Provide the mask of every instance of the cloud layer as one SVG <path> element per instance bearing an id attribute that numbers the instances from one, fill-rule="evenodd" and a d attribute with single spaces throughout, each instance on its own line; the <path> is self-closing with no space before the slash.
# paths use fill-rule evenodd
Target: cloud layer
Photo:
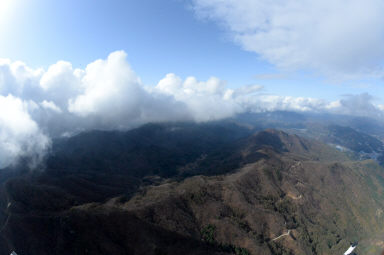
<path id="1" fill-rule="evenodd" d="M 168 74 L 154 86 L 145 86 L 130 66 L 125 51 L 112 52 L 106 59 L 100 59 L 91 63 L 84 69 L 76 69 L 68 62 L 60 61 L 50 66 L 47 70 L 30 68 L 25 63 L 0 60 L 0 168 L 6 167 L 20 157 L 31 156 L 37 162 L 48 149 L 52 137 L 65 136 L 92 129 L 128 129 L 149 122 L 180 121 L 208 121 L 221 119 L 233 116 L 239 113 L 280 110 L 328 112 L 363 115 L 382 116 L 384 106 L 373 105 L 373 99 L 368 95 L 349 96 L 334 102 L 328 102 L 320 99 L 288 97 L 264 94 L 262 85 L 249 85 L 234 89 L 228 88 L 226 82 L 214 77 L 204 81 L 198 81 L 194 76 L 183 79 L 172 73 Z"/>
<path id="2" fill-rule="evenodd" d="M 384 60 L 384 16 L 384 2 L 380 0 L 279 0 L 272 1 L 266 0 L 192 0 L 194 10 L 201 17 L 211 19 L 219 23 L 229 32 L 233 39 L 245 49 L 256 53 L 269 62 L 281 68 L 288 69 L 312 69 L 327 75 L 339 78 L 352 78 L 364 76 L 382 76 L 382 72 Z"/>

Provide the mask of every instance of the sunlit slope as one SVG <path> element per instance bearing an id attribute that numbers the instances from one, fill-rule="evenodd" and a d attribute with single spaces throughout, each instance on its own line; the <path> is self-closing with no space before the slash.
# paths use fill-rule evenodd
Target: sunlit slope
<path id="1" fill-rule="evenodd" d="M 230 243 L 247 249 L 253 254 L 341 254 L 348 246 L 350 241 L 357 240 L 363 241 L 362 249 L 375 247 L 375 237 L 383 231 L 383 211 L 384 199 L 383 192 L 384 182 L 382 168 L 372 161 L 360 162 L 334 161 L 337 155 L 341 160 L 344 156 L 330 149 L 328 151 L 320 144 L 315 144 L 280 132 L 268 131 L 251 138 L 243 153 L 255 153 L 248 148 L 253 146 L 252 140 L 269 139 L 274 144 L 256 151 L 267 156 L 263 159 L 246 165 L 233 174 L 215 177 L 192 177 L 181 183 L 168 183 L 145 190 L 144 194 L 136 195 L 131 201 L 116 205 L 133 212 L 144 220 L 184 235 L 199 238 L 203 230 L 210 226 L 214 226 L 214 239 L 217 244 Z M 285 152 L 275 153 L 280 148 L 286 148 Z"/>

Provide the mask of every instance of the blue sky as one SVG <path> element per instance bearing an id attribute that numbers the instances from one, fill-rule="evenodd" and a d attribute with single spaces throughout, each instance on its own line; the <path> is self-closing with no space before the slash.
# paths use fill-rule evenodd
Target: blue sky
<path id="1" fill-rule="evenodd" d="M 265 93 L 289 96 L 313 97 L 334 100 L 345 94 L 371 93 L 381 101 L 384 92 L 381 79 L 371 79 L 336 80 L 315 72 L 298 69 L 287 71 L 263 59 L 258 52 L 244 50 L 244 45 L 235 42 L 229 29 L 216 20 L 202 17 L 192 10 L 190 1 L 176 0 L 132 0 L 128 1 L 118 0 L 85 0 L 79 1 L 71 0 L 61 1 L 39 0 L 13 0 L 17 3 L 8 10 L 11 14 L 5 22 L 0 23 L 0 58 L 9 58 L 13 60 L 20 60 L 32 67 L 46 67 L 60 60 L 70 61 L 74 67 L 84 68 L 88 63 L 100 58 L 106 58 L 112 51 L 123 50 L 128 54 L 128 61 L 146 85 L 154 85 L 168 73 L 174 73 L 181 77 L 194 76 L 201 80 L 205 80 L 212 76 L 218 77 L 227 82 L 228 86 L 235 88 L 243 85 L 258 84 L 264 86 Z"/>
<path id="2" fill-rule="evenodd" d="M 220 32 L 214 23 L 198 21 L 184 2 L 175 0 L 165 1 L 152 0 L 118 1 L 92 0 L 76 1 L 72 0 L 64 1 L 33 0 L 26 4 L 29 6 L 18 13 L 11 30 L 3 36 L 8 39 L 1 42 L 0 56 L 16 60 L 21 60 L 32 66 L 47 66 L 59 60 L 71 61 L 75 67 L 84 66 L 98 58 L 104 58 L 110 53 L 116 50 L 123 50 L 127 52 L 130 63 L 143 80 L 152 83 L 158 82 L 166 73 L 173 72 L 183 76 L 194 75 L 202 79 L 206 79 L 213 75 L 227 77 L 239 84 L 253 82 L 254 69 L 266 71 L 270 68 L 259 62 L 257 56 L 243 51 Z"/>

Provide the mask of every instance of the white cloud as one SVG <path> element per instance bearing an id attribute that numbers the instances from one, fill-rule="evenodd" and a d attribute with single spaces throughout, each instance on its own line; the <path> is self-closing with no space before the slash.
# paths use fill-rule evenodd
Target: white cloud
<path id="1" fill-rule="evenodd" d="M 63 109 L 67 109 L 68 105 L 68 101 L 71 97 L 80 93 L 82 88 L 81 79 L 84 74 L 84 70 L 76 69 L 74 70 L 71 63 L 63 61 L 58 61 L 58 62 L 50 66 L 46 72 L 42 75 L 40 81 L 39 79 L 40 93 L 43 95 L 38 99 L 43 100 L 49 100 L 54 102 L 59 107 Z"/>
<path id="2" fill-rule="evenodd" d="M 272 1 L 266 0 L 192 0 L 193 6 L 198 16 L 219 22 L 244 49 L 259 54 L 262 58 L 279 67 L 286 69 L 309 69 L 318 71 L 328 75 L 340 78 L 349 78 L 382 75 L 382 71 L 384 59 L 384 15 L 384 2 L 380 0 L 279 0 Z"/>
<path id="3" fill-rule="evenodd" d="M 50 143 L 50 139 L 41 132 L 36 122 L 32 120 L 28 112 L 27 106 L 28 104 L 19 99 L 12 96 L 0 96 L 0 168 L 6 167 L 22 156 L 29 156 L 32 160 L 32 164 L 39 161 L 43 156 Z"/>
<path id="4" fill-rule="evenodd" d="M 69 101 L 69 111 L 84 116 L 107 112 L 111 114 L 118 114 L 124 111 L 137 111 L 132 106 L 137 105 L 137 100 L 141 100 L 143 91 L 140 80 L 130 67 L 126 60 L 126 53 L 119 51 L 110 54 L 106 60 L 98 60 L 88 65 L 85 71 L 85 74 L 82 80 L 84 91 Z"/>
<path id="5" fill-rule="evenodd" d="M 39 104 L 41 105 L 41 106 L 46 109 L 51 110 L 57 113 L 62 113 L 62 111 L 56 104 L 51 101 L 47 101 L 45 100 Z"/>
<path id="6" fill-rule="evenodd" d="M 381 105 L 374 103 L 374 97 L 366 93 L 356 95 L 345 95 L 342 99 L 335 101 L 329 105 L 333 105 L 327 109 L 331 112 L 349 115 L 366 116 L 383 119 L 384 115 L 384 110 Z"/>
<path id="7" fill-rule="evenodd" d="M 278 110 L 285 111 L 312 111 L 316 112 L 325 110 L 328 103 L 324 100 L 313 98 L 294 97 L 288 96 L 266 95 L 258 95 L 254 96 L 245 96 L 240 99 L 242 102 L 243 107 L 249 111 L 255 112 L 266 111 L 274 111 Z"/>
<path id="8" fill-rule="evenodd" d="M 126 53 L 122 51 L 118 51 L 110 54 L 106 60 L 98 60 L 88 65 L 85 70 L 81 79 L 81 83 L 82 91 L 69 99 L 68 111 L 78 116 L 92 118 L 105 128 L 124 128 L 143 123 L 153 121 L 159 121 L 179 119 L 187 119 L 189 114 L 186 111 L 184 105 L 177 102 L 168 96 L 160 94 L 151 93 L 145 89 L 140 79 L 131 68 L 126 59 Z"/>
<path id="9" fill-rule="evenodd" d="M 172 73 L 167 75 L 161 80 L 160 80 L 155 89 L 160 93 L 167 94 L 174 97 L 178 101 L 183 102 L 191 113 L 195 121 L 205 121 L 221 119 L 232 116 L 237 113 L 242 112 L 242 107 L 230 96 L 233 94 L 231 90 L 226 88 L 226 83 L 215 77 L 212 77 L 205 82 L 200 82 L 194 77 L 187 77 L 184 81 L 179 77 Z"/>
<path id="10" fill-rule="evenodd" d="M 345 97 L 337 101 L 331 102 L 314 98 L 288 97 L 264 94 L 262 85 L 249 85 L 234 89 L 228 88 L 226 82 L 214 77 L 202 82 L 193 77 L 181 78 L 174 74 L 168 74 L 154 86 L 145 86 L 130 66 L 123 51 L 112 52 L 106 59 L 100 59 L 91 63 L 84 69 L 74 69 L 69 62 L 60 61 L 50 66 L 47 70 L 30 68 L 23 63 L 0 59 L 0 168 L 9 165 L 20 157 L 29 156 L 38 161 L 49 147 L 50 143 L 49 137 L 57 137 L 93 129 L 129 129 L 148 122 L 179 121 L 193 120 L 198 122 L 223 119 L 239 113 L 281 110 L 327 112 L 357 115 L 382 116 L 384 106 L 375 105 L 372 97 L 366 94 Z"/>

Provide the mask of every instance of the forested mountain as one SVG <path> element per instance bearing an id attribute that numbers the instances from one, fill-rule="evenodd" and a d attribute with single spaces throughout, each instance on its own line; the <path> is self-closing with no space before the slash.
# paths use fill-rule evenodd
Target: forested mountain
<path id="1" fill-rule="evenodd" d="M 384 185 L 384 171 L 374 160 L 357 160 L 349 154 L 316 140 L 305 138 L 272 129 L 257 131 L 257 127 L 231 122 L 218 122 L 205 124 L 177 123 L 151 124 L 129 131 L 94 131 L 56 140 L 43 168 L 32 171 L 15 166 L 1 171 L 0 254 L 8 254 L 14 250 L 19 254 L 181 254 L 341 254 L 348 246 L 350 241 L 361 240 L 360 250 L 367 254 L 374 254 L 380 247 L 379 236 L 383 233 Z"/>

